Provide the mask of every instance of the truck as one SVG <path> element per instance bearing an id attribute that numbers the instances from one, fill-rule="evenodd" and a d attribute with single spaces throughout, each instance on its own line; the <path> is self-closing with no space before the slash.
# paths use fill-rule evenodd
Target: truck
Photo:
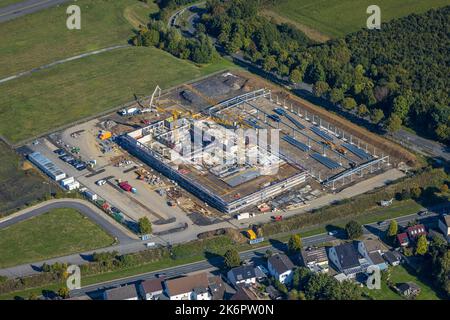
<path id="1" fill-rule="evenodd" d="M 135 114 L 139 113 L 139 109 L 135 107 L 131 107 L 133 108 L 123 109 L 120 111 L 120 115 L 125 116 L 135 115 Z"/>
<path id="2" fill-rule="evenodd" d="M 128 192 L 131 192 L 133 188 L 128 182 L 129 181 L 123 181 L 118 184 L 121 189 Z"/>
<path id="3" fill-rule="evenodd" d="M 246 233 L 247 237 L 251 240 L 255 240 L 257 237 L 256 233 L 251 229 L 247 230 Z"/>

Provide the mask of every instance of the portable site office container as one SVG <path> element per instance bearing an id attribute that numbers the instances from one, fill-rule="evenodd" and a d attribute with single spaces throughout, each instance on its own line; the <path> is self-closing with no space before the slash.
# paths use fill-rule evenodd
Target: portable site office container
<path id="1" fill-rule="evenodd" d="M 65 178 L 66 174 L 51 161 L 47 158 L 42 155 L 38 152 L 33 152 L 35 153 L 32 153 L 27 156 L 30 161 L 34 164 L 41 170 L 55 181 L 59 181 Z"/>
<path id="2" fill-rule="evenodd" d="M 92 201 L 96 201 L 98 197 L 96 196 L 98 195 L 90 191 L 87 191 L 84 193 L 87 198 Z"/>
<path id="3" fill-rule="evenodd" d="M 74 177 L 68 177 L 68 178 L 61 180 L 60 183 L 63 187 L 67 186 L 69 184 L 73 183 L 75 181 Z"/>

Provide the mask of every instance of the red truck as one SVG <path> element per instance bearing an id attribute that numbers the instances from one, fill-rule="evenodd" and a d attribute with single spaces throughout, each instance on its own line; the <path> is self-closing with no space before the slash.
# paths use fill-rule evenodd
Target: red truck
<path id="1" fill-rule="evenodd" d="M 281 221 L 283 219 L 282 215 L 275 215 L 277 216 L 272 216 L 272 219 L 275 221 Z"/>

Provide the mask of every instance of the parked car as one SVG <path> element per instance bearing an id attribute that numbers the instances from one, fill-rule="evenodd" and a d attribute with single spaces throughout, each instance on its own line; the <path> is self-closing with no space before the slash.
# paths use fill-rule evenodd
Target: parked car
<path id="1" fill-rule="evenodd" d="M 79 171 L 81 171 L 87 168 L 86 164 L 82 162 L 80 164 L 79 162 L 76 166 L 75 164 L 75 168 Z"/>
<path id="2" fill-rule="evenodd" d="M 53 152 L 55 153 L 61 157 L 67 155 L 65 151 L 62 149 L 58 149 Z"/>
<path id="3" fill-rule="evenodd" d="M 102 185 L 106 184 L 106 180 L 102 179 L 100 180 L 99 180 L 95 182 L 98 186 L 102 186 Z"/>
<path id="4" fill-rule="evenodd" d="M 338 231 L 336 230 L 331 230 L 333 231 L 329 231 L 328 234 L 330 236 L 334 236 L 338 234 Z"/>
<path id="5" fill-rule="evenodd" d="M 422 210 L 417 214 L 420 216 L 424 216 L 429 214 L 429 211 L 427 210 Z"/>

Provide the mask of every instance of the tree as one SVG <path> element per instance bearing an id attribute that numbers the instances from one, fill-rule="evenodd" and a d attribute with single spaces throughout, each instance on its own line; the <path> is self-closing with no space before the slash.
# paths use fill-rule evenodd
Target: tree
<path id="1" fill-rule="evenodd" d="M 290 74 L 290 81 L 293 83 L 298 83 L 302 81 L 303 79 L 303 73 L 297 68 L 295 69 L 293 69 Z"/>
<path id="2" fill-rule="evenodd" d="M 265 58 L 263 64 L 263 69 L 268 72 L 273 71 L 278 65 L 276 61 L 276 60 L 275 56 L 272 56 L 272 55 Z"/>
<path id="3" fill-rule="evenodd" d="M 309 83 L 315 83 L 318 81 L 325 81 L 325 72 L 323 66 L 319 63 L 313 63 L 308 66 L 308 67 L 306 71 L 306 79 L 307 79 Z"/>
<path id="4" fill-rule="evenodd" d="M 366 116 L 369 112 L 369 110 L 366 105 L 362 104 L 361 103 L 358 107 L 358 111 L 357 112 L 360 117 Z"/>
<path id="5" fill-rule="evenodd" d="M 384 117 L 385 116 L 382 110 L 377 108 L 376 108 L 372 110 L 371 115 L 371 120 L 374 124 L 378 124 Z"/>
<path id="6" fill-rule="evenodd" d="M 415 199 L 419 199 L 422 193 L 422 192 L 421 188 L 417 185 L 415 185 L 411 187 L 410 192 L 412 198 Z"/>
<path id="7" fill-rule="evenodd" d="M 292 253 L 296 253 L 300 251 L 302 247 L 302 240 L 299 234 L 294 234 L 296 235 L 291 235 L 291 236 L 288 242 L 288 250 Z"/>
<path id="8" fill-rule="evenodd" d="M 348 97 L 343 99 L 342 104 L 343 108 L 347 109 L 348 110 L 352 110 L 356 108 L 357 104 L 355 100 L 356 99 L 350 98 L 352 97 Z"/>
<path id="9" fill-rule="evenodd" d="M 327 82 L 323 81 L 318 81 L 314 84 L 313 88 L 313 92 L 316 97 L 320 97 L 322 96 L 328 92 L 330 88 Z"/>
<path id="10" fill-rule="evenodd" d="M 428 243 L 426 238 L 425 235 L 420 235 L 417 241 L 416 250 L 416 254 L 419 255 L 425 255 L 428 251 Z"/>
<path id="11" fill-rule="evenodd" d="M 347 235 L 348 239 L 356 239 L 362 236 L 363 234 L 363 230 L 361 224 L 353 220 L 351 220 L 346 224 L 345 228 Z"/>
<path id="12" fill-rule="evenodd" d="M 397 235 L 398 231 L 398 224 L 396 220 L 391 220 L 387 233 L 388 237 L 395 237 Z"/>
<path id="13" fill-rule="evenodd" d="M 152 232 L 152 225 L 150 221 L 147 217 L 143 217 L 138 220 L 139 230 L 140 234 L 151 234 Z"/>
<path id="14" fill-rule="evenodd" d="M 338 103 L 344 99 L 344 90 L 343 90 L 339 88 L 333 88 L 330 92 L 329 97 L 330 101 L 335 104 Z"/>
<path id="15" fill-rule="evenodd" d="M 395 114 L 402 120 L 404 120 L 408 114 L 411 105 L 407 98 L 401 95 L 399 96 L 398 96 L 393 100 L 392 111 Z"/>
<path id="16" fill-rule="evenodd" d="M 388 132 L 393 133 L 397 131 L 401 128 L 402 122 L 401 118 L 397 115 L 395 114 L 391 114 L 391 115 L 388 119 L 386 124 L 386 128 Z"/>
<path id="17" fill-rule="evenodd" d="M 440 190 L 442 193 L 446 193 L 450 190 L 449 189 L 448 185 L 444 183 L 440 188 Z"/>
<path id="18" fill-rule="evenodd" d="M 241 264 L 241 260 L 239 254 L 236 249 L 230 249 L 228 250 L 227 250 L 224 256 L 224 262 L 226 267 L 230 269 L 238 266 Z"/>
<path id="19" fill-rule="evenodd" d="M 58 290 L 57 294 L 64 299 L 68 298 L 69 296 L 69 289 L 66 287 L 62 287 Z"/>

